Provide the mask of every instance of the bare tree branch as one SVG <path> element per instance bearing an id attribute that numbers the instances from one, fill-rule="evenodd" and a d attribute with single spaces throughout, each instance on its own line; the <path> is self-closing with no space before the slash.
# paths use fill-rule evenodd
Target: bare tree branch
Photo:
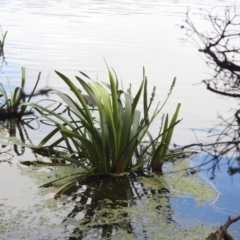
<path id="1" fill-rule="evenodd" d="M 232 218 L 231 219 L 230 215 L 226 223 L 222 226 L 220 226 L 220 227 L 215 233 L 211 233 L 206 239 L 207 240 L 220 240 L 224 239 L 225 240 L 233 240 L 233 238 L 231 236 L 227 231 L 228 227 L 233 223 L 238 221 L 239 219 L 240 221 L 240 215 L 236 216 L 238 217 Z"/>
<path id="2" fill-rule="evenodd" d="M 209 79 L 204 79 L 203 82 L 208 90 L 224 97 L 233 98 L 240 104 L 240 48 L 239 44 L 240 38 L 240 14 L 237 13 L 235 7 L 226 7 L 225 9 L 219 8 L 214 8 L 211 10 L 200 9 L 196 14 L 191 11 L 187 11 L 186 16 L 185 25 L 180 27 L 186 31 L 186 41 L 194 42 L 194 45 L 198 47 L 199 51 L 205 55 L 206 59 L 206 63 L 213 71 L 213 76 Z M 233 116 L 229 119 L 225 119 L 220 116 L 221 121 L 222 121 L 220 125 L 223 130 L 219 133 L 209 135 L 210 138 L 215 138 L 213 142 L 206 144 L 193 144 L 183 147 L 196 146 L 202 151 L 211 154 L 216 165 L 218 164 L 222 156 L 231 154 L 229 162 L 234 161 L 240 154 L 240 109 L 235 109 Z M 191 20 L 196 16 L 200 17 L 203 22 L 204 20 L 204 29 L 200 30 L 200 27 Z M 232 172 L 240 172 L 240 164 L 238 169 L 232 169 Z M 213 175 L 215 167 L 213 165 Z"/>

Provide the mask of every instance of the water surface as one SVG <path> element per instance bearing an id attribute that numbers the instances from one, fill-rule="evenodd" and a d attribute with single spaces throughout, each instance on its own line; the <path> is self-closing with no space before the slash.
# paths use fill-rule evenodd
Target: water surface
<path id="1" fill-rule="evenodd" d="M 237 1 L 203 0 L 194 2 L 189 0 L 175 1 L 132 1 L 128 0 L 111 2 L 103 1 L 50 1 L 46 2 L 38 1 L 9 1 L 0 1 L 0 24 L 4 31 L 8 31 L 5 48 L 5 54 L 7 65 L 3 65 L 0 81 L 6 83 L 4 74 L 8 75 L 13 85 L 18 86 L 20 82 L 20 70 L 22 66 L 26 67 L 28 89 L 30 90 L 36 80 L 38 72 L 42 72 L 40 87 L 56 87 L 61 90 L 68 91 L 65 85 L 55 74 L 53 70 L 58 70 L 73 79 L 81 70 L 94 78 L 107 81 L 107 73 L 104 58 L 110 66 L 114 68 L 126 89 L 131 82 L 134 90 L 138 88 L 142 78 L 142 69 L 144 65 L 149 81 L 149 93 L 152 86 L 157 85 L 157 94 L 156 101 L 163 100 L 167 93 L 173 78 L 177 76 L 177 84 L 164 112 L 173 112 L 177 103 L 181 101 L 182 105 L 180 116 L 183 120 L 176 129 L 174 142 L 181 145 L 187 144 L 197 141 L 206 141 L 206 133 L 213 127 L 219 132 L 219 126 L 215 127 L 218 122 L 216 118 L 218 111 L 228 116 L 230 107 L 236 106 L 234 102 L 219 97 L 207 91 L 204 85 L 198 84 L 212 73 L 204 61 L 204 56 L 200 55 L 197 48 L 188 42 L 184 43 L 180 40 L 185 37 L 185 32 L 179 27 L 184 23 L 186 10 L 190 8 L 195 12 L 199 8 L 210 9 L 214 7 L 222 7 L 236 5 L 238 11 L 240 6 Z M 227 218 L 228 214 L 236 215 L 239 211 L 239 188 L 236 183 L 240 179 L 236 177 L 232 179 L 226 174 L 225 166 L 218 174 L 214 183 L 221 194 L 218 200 L 214 206 L 206 204 L 203 208 L 197 208 L 193 199 L 187 198 L 171 199 L 171 207 L 175 212 L 174 219 L 184 221 L 190 225 L 189 219 L 212 224 L 223 224 Z M 1 165 L 1 171 L 6 173 L 3 177 L 16 174 L 17 178 L 12 178 L 7 182 L 13 191 L 7 191 L 5 183 L 1 188 L 2 196 L 8 198 L 10 207 L 16 205 L 16 199 L 21 199 L 17 203 L 19 207 L 28 205 L 28 200 L 35 198 L 35 190 L 29 191 L 31 184 L 27 178 L 23 177 L 19 178 L 16 166 L 10 172 L 8 167 Z M 37 144 L 48 130 L 47 128 L 41 128 L 37 133 L 32 130 L 27 130 L 33 143 Z M 152 134 L 158 130 L 160 120 L 156 120 L 151 130 Z M 32 154 L 15 157 L 15 163 L 22 158 L 33 158 Z M 238 222 L 231 227 L 231 231 L 237 231 L 240 227 Z M 24 188 L 15 192 L 16 182 Z M 192 218 L 186 213 L 190 206 L 192 210 Z M 195 135 L 191 130 L 195 128 Z M 198 161 L 203 160 L 199 156 Z M 202 22 L 197 22 L 202 26 Z M 1 182 L 5 182 L 4 177 Z"/>
<path id="2" fill-rule="evenodd" d="M 4 73 L 8 74 L 11 80 L 18 84 L 20 77 L 20 67 L 24 66 L 27 70 L 28 85 L 32 86 L 40 70 L 42 74 L 41 86 L 57 87 L 66 90 L 65 86 L 53 71 L 57 70 L 72 78 L 81 70 L 94 78 L 106 81 L 107 77 L 106 66 L 103 59 L 104 57 L 108 64 L 115 69 L 125 88 L 132 82 L 134 90 L 139 85 L 142 78 L 142 67 L 145 66 L 149 81 L 149 93 L 153 84 L 157 86 L 157 97 L 156 102 L 163 99 L 166 95 L 174 76 L 177 76 L 177 83 L 172 96 L 164 112 L 173 112 L 177 102 L 182 102 L 180 117 L 184 119 L 179 126 L 174 140 L 180 144 L 188 143 L 197 140 L 190 129 L 204 129 L 213 127 L 216 122 L 217 111 L 227 113 L 232 102 L 224 100 L 206 90 L 204 85 L 193 85 L 201 82 L 212 73 L 207 66 L 195 47 L 188 42 L 183 44 L 181 40 L 185 33 L 180 27 L 184 22 L 186 10 L 190 8 L 195 12 L 199 8 L 210 9 L 217 6 L 222 7 L 234 5 L 239 6 L 236 1 L 190 1 L 125 1 L 115 1 L 110 3 L 99 1 L 71 1 L 71 3 L 62 1 L 51 1 L 44 4 L 40 1 L 0 1 L 1 25 L 4 30 L 8 30 L 5 49 L 5 56 L 8 64 L 4 68 Z M 203 140 L 206 135 L 196 130 L 198 137 Z M 152 131 L 159 127 L 157 120 Z M 0 79 L 4 82 L 4 75 Z"/>

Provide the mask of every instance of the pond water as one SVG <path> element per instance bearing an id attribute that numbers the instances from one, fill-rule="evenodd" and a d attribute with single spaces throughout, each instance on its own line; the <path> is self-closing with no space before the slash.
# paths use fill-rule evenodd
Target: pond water
<path id="1" fill-rule="evenodd" d="M 197 48 L 188 42 L 184 44 L 181 40 L 185 36 L 185 32 L 179 27 L 184 21 L 187 7 L 195 11 L 199 8 L 206 8 L 230 6 L 236 4 L 239 8 L 238 1 L 225 1 L 215 0 L 210 2 L 206 0 L 192 2 L 187 0 L 180 1 L 115 1 L 111 4 L 100 1 L 72 1 L 68 3 L 61 1 L 52 1 L 44 4 L 40 1 L 29 2 L 25 1 L 1 1 L 1 26 L 8 32 L 5 50 L 5 56 L 8 64 L 4 67 L 4 73 L 8 74 L 12 82 L 20 83 L 20 66 L 26 67 L 29 88 L 33 85 L 39 71 L 42 71 L 41 86 L 57 87 L 66 90 L 65 86 L 53 70 L 57 70 L 72 78 L 81 70 L 90 76 L 106 81 L 107 73 L 104 58 L 110 66 L 115 69 L 125 88 L 131 83 L 135 90 L 142 78 L 142 67 L 145 66 L 149 82 L 149 92 L 153 84 L 157 86 L 157 101 L 163 100 L 167 93 L 173 78 L 177 76 L 177 84 L 164 112 L 173 112 L 178 101 L 182 103 L 180 117 L 184 119 L 179 126 L 174 141 L 180 144 L 185 144 L 197 140 L 191 129 L 196 129 L 196 133 L 200 141 L 206 137 L 205 133 L 217 123 L 216 117 L 218 112 L 226 115 L 229 110 L 229 106 L 234 104 L 229 100 L 223 99 L 205 90 L 205 86 L 199 83 L 211 74 Z M 153 128 L 159 128 L 158 121 Z M 1 75 L 1 80 L 4 81 L 5 77 Z"/>
<path id="2" fill-rule="evenodd" d="M 142 67 L 145 67 L 149 82 L 149 90 L 152 86 L 157 85 L 157 100 L 163 100 L 167 94 L 173 77 L 177 76 L 177 84 L 164 111 L 172 113 L 179 101 L 183 104 L 179 115 L 183 120 L 176 129 L 174 142 L 180 145 L 188 144 L 197 141 L 206 141 L 207 132 L 219 122 L 216 117 L 218 112 L 228 116 L 230 107 L 234 107 L 235 103 L 229 100 L 223 99 L 207 91 L 201 81 L 211 75 L 211 71 L 206 65 L 202 56 L 198 52 L 196 47 L 187 42 L 183 45 L 184 32 L 179 26 L 184 23 L 186 10 L 190 7 L 194 12 L 199 8 L 210 9 L 217 6 L 222 7 L 236 5 L 238 11 L 240 4 L 236 1 L 205 0 L 193 2 L 189 0 L 169 1 L 132 1 L 128 0 L 109 2 L 103 1 L 51 1 L 43 3 L 42 1 L 9 1 L 0 1 L 0 24 L 4 31 L 8 31 L 4 52 L 7 64 L 3 64 L 0 82 L 6 83 L 4 74 L 8 75 L 14 87 L 20 84 L 20 67 L 25 66 L 27 73 L 27 86 L 30 91 L 35 82 L 38 72 L 42 72 L 40 88 L 47 87 L 57 88 L 61 90 L 68 91 L 62 81 L 55 75 L 54 70 L 58 70 L 73 79 L 81 71 L 86 73 L 90 76 L 106 81 L 107 71 L 104 58 L 110 66 L 114 68 L 126 89 L 130 82 L 135 90 L 142 79 Z M 186 225 L 190 225 L 195 221 L 202 221 L 210 225 L 222 224 L 226 221 L 228 214 L 235 215 L 240 213 L 238 177 L 230 178 L 226 173 L 226 165 L 223 165 L 217 175 L 213 183 L 221 194 L 216 202 L 196 208 L 193 198 L 170 198 L 171 207 L 175 213 L 173 217 L 175 221 L 185 221 Z M 27 151 L 25 155 L 15 156 L 12 168 L 7 164 L 0 165 L 2 171 L 1 182 L 6 182 L 6 177 L 12 176 L 7 183 L 12 187 L 12 191 L 8 191 L 5 184 L 1 186 L 1 199 L 9 198 L 9 206 L 25 204 L 36 197 L 35 192 L 28 190 L 36 185 L 29 183 L 29 179 L 21 176 L 17 167 L 17 161 L 21 159 L 35 159 L 33 154 Z M 38 131 L 28 130 L 28 134 L 33 143 L 38 143 L 48 130 L 43 127 Z M 240 224 L 236 223 L 229 229 L 237 235 L 239 234 Z M 15 193 L 16 182 L 23 186 L 20 193 Z M 154 132 L 159 128 L 158 119 L 150 130 Z M 193 160 L 200 163 L 204 156 L 200 155 Z M 22 200 L 16 204 L 16 197 Z M 192 215 L 187 214 L 190 207 Z M 38 239 L 44 239 L 41 233 Z M 58 235 L 63 230 L 58 229 Z M 219 131 L 217 126 L 215 131 Z"/>

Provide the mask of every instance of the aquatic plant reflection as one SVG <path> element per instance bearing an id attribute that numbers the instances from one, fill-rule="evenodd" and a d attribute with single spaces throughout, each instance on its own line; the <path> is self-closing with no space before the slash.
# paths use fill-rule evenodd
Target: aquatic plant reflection
<path id="1" fill-rule="evenodd" d="M 36 130 L 40 127 L 36 126 L 30 125 L 29 121 L 25 120 L 23 120 L 19 121 L 15 119 L 11 119 L 3 123 L 2 128 L 4 128 L 6 132 L 8 132 L 9 137 L 11 138 L 12 142 L 16 142 L 17 143 L 13 143 L 13 149 L 15 153 L 19 156 L 23 155 L 25 152 L 25 148 L 24 144 L 33 144 L 32 140 L 31 140 L 27 129 Z M 34 120 L 37 120 L 33 118 L 29 120 L 31 121 Z M 13 140 L 16 139 L 16 141 Z M 20 144 L 19 142 L 20 140 Z"/>
<path id="2" fill-rule="evenodd" d="M 107 177 L 103 179 L 95 178 L 87 182 L 83 187 L 79 188 L 75 187 L 66 192 L 67 197 L 67 201 L 75 201 L 76 205 L 63 222 L 64 222 L 66 229 L 74 222 L 78 222 L 73 229 L 69 239 L 85 239 L 90 237 L 92 239 L 111 239 L 123 234 L 128 234 L 137 236 L 137 239 L 148 238 L 149 234 L 145 226 L 149 224 L 151 226 L 151 220 L 148 214 L 153 214 L 153 211 L 159 213 L 159 222 L 164 215 L 164 222 L 169 224 L 173 223 L 172 212 L 166 190 L 163 186 L 156 190 L 144 188 L 142 183 L 139 181 L 138 176 L 132 174 L 119 177 Z M 145 203 L 149 208 L 149 212 L 147 215 Z M 152 199 L 159 199 L 153 204 Z M 145 216 L 141 216 L 143 210 Z"/>

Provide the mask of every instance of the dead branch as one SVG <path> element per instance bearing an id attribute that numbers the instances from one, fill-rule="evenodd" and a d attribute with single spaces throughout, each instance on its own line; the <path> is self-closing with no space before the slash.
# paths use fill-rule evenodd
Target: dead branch
<path id="1" fill-rule="evenodd" d="M 240 35 L 240 30 L 239 26 L 240 20 L 240 14 L 237 13 L 235 7 L 217 8 L 218 7 L 208 10 L 200 9 L 196 14 L 189 10 L 186 14 L 185 24 L 180 27 L 186 31 L 186 41 L 192 42 L 197 47 L 199 51 L 205 55 L 206 59 L 206 63 L 213 71 L 212 77 L 208 79 L 204 79 L 203 82 L 206 86 L 208 90 L 224 97 L 233 98 L 240 102 L 240 49 L 239 45 Z M 231 159 L 236 159 L 240 154 L 240 109 L 238 106 L 231 118 L 225 120 L 223 117 L 219 116 L 222 122 L 218 125 L 223 129 L 222 132 L 215 134 L 209 133 L 209 137 L 215 137 L 214 142 L 207 144 L 193 144 L 190 146 L 198 146 L 200 150 L 212 155 L 216 164 L 218 164 L 221 157 L 230 153 L 232 154 Z M 199 16 L 203 22 L 204 20 L 204 29 L 200 30 L 200 27 L 192 21 L 194 16 Z"/>
<path id="2" fill-rule="evenodd" d="M 229 233 L 227 231 L 228 227 L 233 223 L 238 221 L 240 219 L 240 215 L 236 216 L 238 217 L 232 218 L 231 219 L 230 215 L 226 223 L 222 226 L 220 226 L 220 228 L 215 232 L 210 234 L 206 239 L 207 240 L 233 240 L 233 239 Z"/>

